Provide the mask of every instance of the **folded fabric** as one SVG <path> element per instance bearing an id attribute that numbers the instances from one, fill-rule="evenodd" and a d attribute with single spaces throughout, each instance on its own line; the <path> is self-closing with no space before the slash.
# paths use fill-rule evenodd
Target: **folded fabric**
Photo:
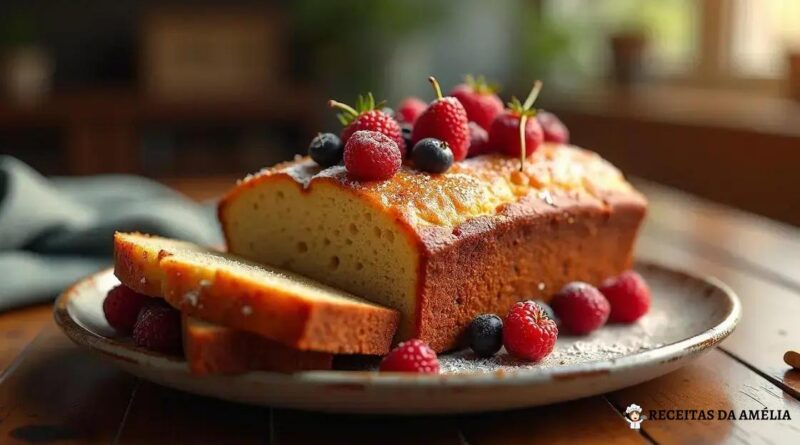
<path id="1" fill-rule="evenodd" d="M 110 264 L 113 235 L 115 231 L 141 231 L 185 240 L 206 245 L 220 244 L 221 240 L 212 205 L 202 206 L 187 199 L 178 193 L 154 181 L 134 176 L 120 175 L 47 179 L 15 158 L 0 155 L 0 311 L 50 299 L 79 278 Z"/>

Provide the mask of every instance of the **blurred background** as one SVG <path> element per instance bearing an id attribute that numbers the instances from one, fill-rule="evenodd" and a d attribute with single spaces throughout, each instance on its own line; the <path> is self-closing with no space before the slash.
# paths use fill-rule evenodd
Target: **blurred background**
<path id="1" fill-rule="evenodd" d="M 433 97 L 425 77 L 434 73 L 447 90 L 469 73 L 482 74 L 503 85 L 502 97 L 525 96 L 534 78 L 546 84 L 539 105 L 557 113 L 571 129 L 573 142 L 599 152 L 626 172 L 800 226 L 800 0 L 478 0 L 332 1 L 320 0 L 272 1 L 48 1 L 4 0 L 0 9 L 0 153 L 15 156 L 46 175 L 139 174 L 170 183 L 177 181 L 225 182 L 304 151 L 311 136 L 319 130 L 339 130 L 333 114 L 325 105 L 329 97 L 351 103 L 359 92 L 371 91 L 394 106 L 405 96 Z"/>

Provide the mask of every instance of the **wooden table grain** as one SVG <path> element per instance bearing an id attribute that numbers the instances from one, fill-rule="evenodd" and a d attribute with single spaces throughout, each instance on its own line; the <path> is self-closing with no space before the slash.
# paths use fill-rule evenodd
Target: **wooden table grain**
<path id="1" fill-rule="evenodd" d="M 738 329 L 718 348 L 686 367 L 658 379 L 604 395 L 549 406 L 507 412 L 453 416 L 408 417 L 333 415 L 239 405 L 178 392 L 134 378 L 69 342 L 53 323 L 50 305 L 36 306 L 0 314 L 0 444 L 183 444 L 469 444 L 474 445 L 547 443 L 684 444 L 707 443 L 800 443 L 800 371 L 792 370 L 782 362 L 783 352 L 800 347 L 800 230 L 704 201 L 642 180 L 636 184 L 649 197 L 652 207 L 638 246 L 637 256 L 721 279 L 733 288 L 742 300 L 744 315 Z M 647 419 L 639 432 L 629 428 L 622 415 L 631 402 L 654 411 L 711 410 L 716 413 L 772 410 L 791 419 L 765 420 L 717 419 L 693 420 Z M 222 191 L 229 181 L 194 181 L 173 181 L 169 184 L 197 198 L 206 198 Z"/>

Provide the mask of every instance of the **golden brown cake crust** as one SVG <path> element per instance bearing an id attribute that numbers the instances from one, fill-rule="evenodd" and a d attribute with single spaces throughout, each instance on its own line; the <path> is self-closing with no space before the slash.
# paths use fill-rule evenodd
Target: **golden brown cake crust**
<path id="1" fill-rule="evenodd" d="M 474 315 L 486 312 L 505 313 L 515 301 L 531 298 L 545 300 L 568 281 L 580 280 L 596 284 L 604 278 L 616 275 L 630 267 L 633 247 L 639 226 L 646 213 L 646 199 L 629 185 L 618 170 L 594 153 L 575 147 L 545 144 L 527 160 L 523 171 L 519 171 L 519 160 L 501 155 L 480 156 L 457 163 L 444 175 L 430 175 L 404 166 L 398 174 L 386 181 L 360 183 L 348 179 L 342 166 L 321 170 L 310 160 L 303 158 L 267 169 L 240 182 L 220 203 L 219 217 L 227 238 L 230 223 L 225 208 L 244 191 L 272 180 L 290 177 L 310 190 L 318 180 L 336 184 L 344 191 L 358 195 L 369 205 L 394 216 L 398 228 L 416 243 L 420 257 L 415 329 L 412 336 L 426 340 L 438 352 L 456 347 L 461 333 Z"/>
<path id="2" fill-rule="evenodd" d="M 114 237 L 114 274 L 126 286 L 139 293 L 153 297 L 161 298 L 163 274 L 159 265 L 161 251 L 144 248 L 123 234 L 117 233 Z M 131 235 L 148 237 L 148 235 L 135 233 Z"/>
<path id="3" fill-rule="evenodd" d="M 476 218 L 453 232 L 427 230 L 424 246 L 436 245 L 436 249 L 426 249 L 419 294 L 421 299 L 417 314 L 418 337 L 426 339 L 436 350 L 446 350 L 458 344 L 463 330 L 475 315 L 481 313 L 505 314 L 515 302 L 526 299 L 546 301 L 565 284 L 571 281 L 585 281 L 596 285 L 605 278 L 616 275 L 631 267 L 632 250 L 638 228 L 645 213 L 644 202 L 633 196 L 614 198 L 610 206 L 586 202 L 555 201 L 556 207 L 545 208 L 534 200 L 526 200 L 508 207 L 502 214 L 508 216 L 499 221 L 489 218 Z"/>
<path id="4" fill-rule="evenodd" d="M 299 351 L 251 333 L 211 324 L 183 315 L 182 319 L 184 351 L 191 372 L 196 375 L 222 374 L 231 375 L 257 370 L 284 372 L 293 372 L 307 370 L 321 370 L 332 369 L 333 354 L 309 351 Z"/>
<path id="5" fill-rule="evenodd" d="M 399 317 L 396 312 L 379 306 L 355 305 L 344 306 L 331 301 L 313 301 L 296 298 L 294 293 L 272 288 L 266 288 L 256 281 L 248 280 L 222 269 L 214 271 L 198 268 L 184 262 L 168 259 L 162 264 L 165 274 L 165 300 L 183 313 L 224 326 L 258 334 L 297 350 L 335 353 L 380 355 L 389 352 Z"/>
<path id="6" fill-rule="evenodd" d="M 396 311 L 364 302 L 359 304 L 327 300 L 313 300 L 298 297 L 297 292 L 280 289 L 227 270 L 223 267 L 198 267 L 190 261 L 184 261 L 169 248 L 172 244 L 193 246 L 199 251 L 205 250 L 197 246 L 149 235 L 117 233 L 114 238 L 115 262 L 115 274 L 125 286 L 154 297 L 161 297 L 183 313 L 224 326 L 257 334 L 298 350 L 335 353 L 372 354 L 378 355 L 388 352 L 400 317 Z M 159 249 L 140 241 L 161 241 L 165 248 Z"/>

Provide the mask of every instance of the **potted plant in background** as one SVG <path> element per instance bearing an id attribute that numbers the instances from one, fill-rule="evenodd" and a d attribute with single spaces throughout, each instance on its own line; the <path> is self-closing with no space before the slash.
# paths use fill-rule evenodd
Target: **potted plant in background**
<path id="1" fill-rule="evenodd" d="M 609 36 L 609 43 L 611 51 L 612 60 L 611 67 L 611 78 L 618 85 L 624 87 L 633 85 L 644 79 L 646 74 L 645 69 L 645 59 L 648 40 L 645 29 L 637 27 L 632 27 L 627 29 L 623 29 L 613 32 Z"/>
<path id="2" fill-rule="evenodd" d="M 53 65 L 52 59 L 48 51 L 38 41 L 33 20 L 28 14 L 20 13 L 6 16 L 0 24 L 0 60 L 2 67 L 2 75 L 0 79 L 5 97 L 22 106 L 29 106 L 38 103 L 50 93 L 52 87 Z"/>
<path id="3" fill-rule="evenodd" d="M 333 96 L 342 97 L 352 97 L 363 92 L 364 87 L 378 92 L 385 90 L 386 69 L 393 52 L 407 36 L 439 22 L 446 8 L 443 0 L 410 0 L 402 2 L 365 2 L 357 0 L 345 0 L 333 2 L 322 2 L 307 0 L 299 0 L 290 3 L 290 18 L 292 22 L 294 54 L 294 72 L 299 77 L 311 80 Z"/>

